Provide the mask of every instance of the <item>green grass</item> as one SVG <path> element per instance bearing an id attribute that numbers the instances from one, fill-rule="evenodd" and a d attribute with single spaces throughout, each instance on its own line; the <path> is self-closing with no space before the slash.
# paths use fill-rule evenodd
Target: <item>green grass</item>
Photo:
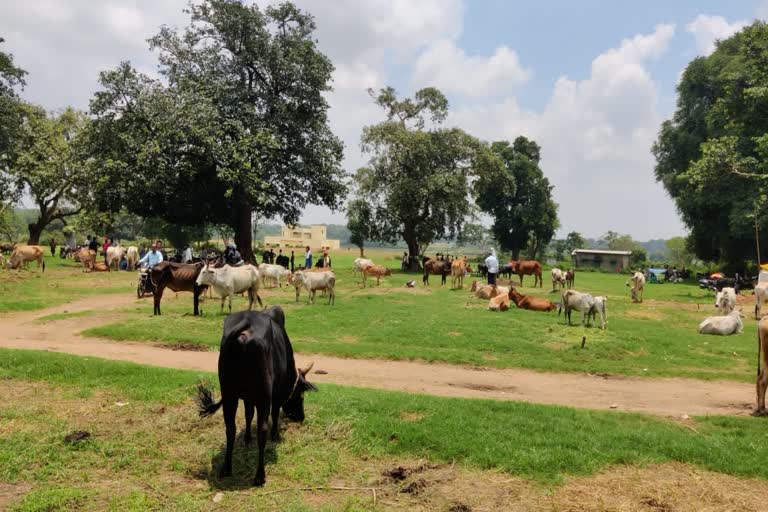
<path id="1" fill-rule="evenodd" d="M 46 261 L 46 271 L 42 274 L 32 263 L 29 270 L 0 270 L 0 313 L 36 310 L 54 306 L 85 296 L 112 293 L 129 293 L 135 289 L 136 277 L 134 273 L 123 272 L 83 273 L 81 266 L 68 259 L 64 260 L 47 256 Z"/>
<path id="2" fill-rule="evenodd" d="M 522 367 L 545 371 L 597 372 L 646 376 L 682 376 L 706 379 L 753 380 L 754 349 L 754 319 L 745 319 L 745 333 L 728 337 L 700 336 L 695 329 L 702 319 L 714 313 L 712 294 L 687 284 L 646 285 L 644 304 L 631 304 L 623 275 L 583 272 L 576 275 L 577 290 L 608 296 L 608 331 L 565 325 L 558 315 L 512 309 L 504 313 L 488 312 L 486 301 L 470 298 L 468 289 L 472 279 L 467 279 L 464 291 L 439 287 L 439 276 L 433 276 L 430 290 L 403 288 L 405 281 L 418 276 L 395 273 L 378 288 L 364 289 L 354 282 L 350 270 L 353 254 L 344 253 L 334 257 L 338 283 L 336 306 L 328 307 L 319 295 L 315 305 L 307 305 L 305 293 L 296 304 L 293 289 L 262 291 L 267 304 L 281 304 L 286 310 L 288 331 L 297 351 L 361 358 L 412 359 L 494 367 Z M 88 335 L 120 340 L 142 340 L 167 343 L 196 343 L 218 348 L 222 324 L 218 298 L 205 303 L 203 318 L 190 318 L 191 296 L 183 293 L 183 301 L 165 303 L 163 317 L 152 317 L 150 301 L 132 309 L 129 319 L 87 330 Z M 546 285 L 543 290 L 526 287 L 524 292 L 544 295 L 557 302 L 560 293 L 549 293 Z M 395 259 L 382 257 L 377 259 L 395 268 Z M 238 298 L 234 303 L 234 310 L 245 308 L 245 302 Z M 587 337 L 586 349 L 580 349 L 582 335 Z M 529 276 L 525 284 L 533 284 Z"/>
<path id="3" fill-rule="evenodd" d="M 678 461 L 737 476 L 768 478 L 768 469 L 762 462 L 768 455 L 768 437 L 763 420 L 750 418 L 696 417 L 694 431 L 674 423 L 637 414 L 599 412 L 524 403 L 445 398 L 324 385 L 319 392 L 307 396 L 308 421 L 300 429 L 306 443 L 319 451 L 340 449 L 338 444 L 364 457 L 400 456 L 423 457 L 439 462 L 455 461 L 476 468 L 495 468 L 539 482 L 559 483 L 565 475 L 588 475 L 614 464 L 639 464 Z M 142 366 L 59 354 L 28 351 L 0 350 L 0 378 L 28 381 L 44 381 L 61 386 L 72 399 L 88 392 L 106 394 L 125 400 L 173 405 L 188 401 L 193 386 L 200 375 L 215 380 L 214 375 Z M 18 427 L 0 439 L 0 479 L 14 481 L 20 478 L 57 482 L 56 475 L 71 466 L 95 462 L 72 456 L 72 449 L 62 450 L 60 438 L 76 426 L 60 420 L 51 420 L 47 433 L 37 441 L 23 427 L 27 413 L 14 412 L 13 399 L 4 399 L 0 417 L 11 418 Z M 104 457 L 104 463 L 125 471 L 144 471 L 138 461 L 143 458 L 156 470 L 173 462 L 149 433 L 147 441 L 123 434 L 118 426 L 113 440 L 105 432 L 83 446 L 91 458 Z M 298 472 L 292 476 L 317 486 L 342 469 L 329 462 L 320 467 L 290 465 L 288 454 L 295 449 L 291 439 L 279 447 L 281 471 Z M 149 416 L 147 428 L 153 429 L 149 405 L 141 409 L 110 410 L 124 420 L 141 421 L 141 411 Z M 195 425 L 184 419 L 172 431 L 194 433 Z M 219 417 L 209 425 L 222 426 Z M 48 414 L 45 406 L 38 413 Z"/>
<path id="4" fill-rule="evenodd" d="M 61 313 L 57 313 L 46 315 L 36 318 L 35 322 L 41 323 L 45 323 L 74 318 L 93 315 L 95 312 L 91 310 L 82 310 L 84 311 Z"/>

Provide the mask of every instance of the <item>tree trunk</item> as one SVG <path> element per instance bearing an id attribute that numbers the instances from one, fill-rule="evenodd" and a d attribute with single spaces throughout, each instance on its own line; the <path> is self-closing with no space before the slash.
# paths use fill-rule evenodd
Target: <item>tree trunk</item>
<path id="1" fill-rule="evenodd" d="M 45 226 L 39 219 L 38 222 L 28 224 L 29 235 L 28 244 L 31 245 L 39 245 L 39 240 L 43 230 Z"/>
<path id="2" fill-rule="evenodd" d="M 255 264 L 256 260 L 254 256 L 252 245 L 252 223 L 251 225 L 252 212 L 250 202 L 245 201 L 238 207 L 237 216 L 233 226 L 235 243 L 242 258 L 248 263 Z"/>
<path id="3" fill-rule="evenodd" d="M 414 241 L 410 241 L 406 240 L 408 248 L 409 260 L 409 265 L 408 270 L 411 272 L 421 272 L 420 257 L 418 248 L 418 244 Z"/>
<path id="4" fill-rule="evenodd" d="M 364 246 L 362 245 L 359 246 L 360 256 L 362 258 L 366 257 L 364 255 Z"/>
<path id="5" fill-rule="evenodd" d="M 520 249 L 521 248 L 513 248 L 512 251 L 512 260 L 518 261 L 517 260 L 519 259 Z"/>

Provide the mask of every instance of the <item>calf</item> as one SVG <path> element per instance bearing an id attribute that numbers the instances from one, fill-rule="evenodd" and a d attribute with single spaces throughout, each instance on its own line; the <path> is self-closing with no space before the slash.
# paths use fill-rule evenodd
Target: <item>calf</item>
<path id="1" fill-rule="evenodd" d="M 298 302 L 301 288 L 305 288 L 308 292 L 308 304 L 314 303 L 315 299 L 316 290 L 327 290 L 329 295 L 328 304 L 331 305 L 335 304 L 335 274 L 331 271 L 314 273 L 310 273 L 303 271 L 298 271 L 293 274 L 292 283 L 296 290 L 296 302 Z"/>
<path id="2" fill-rule="evenodd" d="M 229 313 L 232 309 L 232 296 L 247 291 L 249 298 L 248 310 L 252 309 L 254 302 L 258 301 L 259 305 L 263 307 L 262 301 L 258 294 L 261 279 L 258 269 L 252 265 L 248 264 L 237 267 L 226 265 L 220 268 L 216 268 L 212 265 L 206 264 L 197 276 L 196 283 L 197 287 L 210 286 L 221 298 L 221 311 L 223 315 L 224 301 L 229 298 Z"/>
<path id="3" fill-rule="evenodd" d="M 358 273 L 362 273 L 365 268 L 374 264 L 372 260 L 365 258 L 355 258 L 353 265 L 353 274 L 355 277 Z"/>
<path id="4" fill-rule="evenodd" d="M 557 268 L 553 268 L 551 271 L 552 283 L 552 292 L 556 291 L 558 284 L 561 288 L 565 288 L 566 284 L 566 276 L 565 272 Z"/>
<path id="5" fill-rule="evenodd" d="M 734 288 L 730 287 L 724 287 L 721 291 L 717 292 L 715 300 L 714 307 L 719 310 L 721 315 L 728 315 L 736 308 L 736 292 Z"/>
<path id="6" fill-rule="evenodd" d="M 363 287 L 365 288 L 367 284 L 367 280 L 368 276 L 376 277 L 376 282 L 378 286 L 382 277 L 391 275 L 391 270 L 381 265 L 369 265 L 363 268 Z"/>
<path id="7" fill-rule="evenodd" d="M 566 271 L 565 275 L 566 283 L 566 287 L 569 289 L 573 288 L 575 284 L 575 271 L 576 270 L 573 269 Z"/>
<path id="8" fill-rule="evenodd" d="M 589 311 L 588 323 L 591 317 L 592 322 L 596 320 L 596 315 L 600 316 L 601 325 L 601 329 L 605 330 L 607 325 L 607 297 L 599 296 L 593 298 L 593 304 Z"/>
<path id="9" fill-rule="evenodd" d="M 741 320 L 743 316 L 740 311 L 735 310 L 724 316 L 717 316 L 709 317 L 702 321 L 698 327 L 698 333 L 701 334 L 727 335 L 743 333 L 743 324 Z"/>
<path id="10" fill-rule="evenodd" d="M 467 270 L 467 262 L 466 257 L 462 257 L 454 260 L 451 264 L 452 288 L 463 288 L 463 279 L 465 274 Z"/>
<path id="11" fill-rule="evenodd" d="M 124 251 L 123 247 L 119 245 L 108 247 L 106 257 L 106 262 L 110 269 L 119 270 L 120 263 L 123 257 Z"/>
<path id="12" fill-rule="evenodd" d="M 300 422 L 304 420 L 303 394 L 307 391 L 317 391 L 316 387 L 305 379 L 312 365 L 304 370 L 297 369 L 291 343 L 286 331 L 283 310 L 277 306 L 272 306 L 264 312 L 240 312 L 230 315 L 225 319 L 218 363 L 218 373 L 221 392 L 221 399 L 214 403 L 211 390 L 204 383 L 198 386 L 197 403 L 200 417 L 212 416 L 223 405 L 226 436 L 226 451 L 223 465 L 220 469 L 220 477 L 232 476 L 232 456 L 236 433 L 235 419 L 239 400 L 244 400 L 246 430 L 243 438 L 246 446 L 252 442 L 251 424 L 256 410 L 256 424 L 259 455 L 254 485 L 260 486 L 265 483 L 264 461 L 269 415 L 272 419 L 271 437 L 273 441 L 279 440 L 279 415 L 281 407 L 289 419 Z"/>

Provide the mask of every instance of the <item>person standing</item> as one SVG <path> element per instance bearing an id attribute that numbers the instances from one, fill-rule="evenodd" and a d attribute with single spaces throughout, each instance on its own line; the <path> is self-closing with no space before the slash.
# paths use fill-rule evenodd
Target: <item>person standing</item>
<path id="1" fill-rule="evenodd" d="M 110 246 L 108 237 L 105 236 L 104 239 L 102 246 L 102 250 L 105 262 L 106 264 L 107 262 L 107 251 L 109 247 Z"/>
<path id="2" fill-rule="evenodd" d="M 407 271 L 408 269 L 408 264 L 409 262 L 408 257 L 408 253 L 404 251 L 403 256 L 401 262 L 401 270 L 403 271 Z"/>
<path id="3" fill-rule="evenodd" d="M 56 243 L 55 238 L 52 237 L 49 242 L 51 254 L 53 256 L 55 256 L 56 247 Z"/>
<path id="4" fill-rule="evenodd" d="M 312 253 L 310 247 L 311 246 L 306 246 L 305 259 L 305 264 L 304 268 L 307 269 L 311 269 L 312 267 Z"/>
<path id="5" fill-rule="evenodd" d="M 319 267 L 326 268 L 330 268 L 331 266 L 331 260 L 330 258 L 328 249 L 324 249 L 323 252 L 322 258 L 319 262 Z"/>
<path id="6" fill-rule="evenodd" d="M 295 271 L 295 254 L 294 250 L 291 250 L 290 263 L 290 269 L 292 273 Z"/>
<path id="7" fill-rule="evenodd" d="M 495 249 L 491 248 L 489 256 L 485 259 L 485 263 L 487 267 L 487 274 L 488 284 L 495 285 L 496 283 L 496 276 L 499 270 L 499 265 L 497 257 L 495 251 Z"/>

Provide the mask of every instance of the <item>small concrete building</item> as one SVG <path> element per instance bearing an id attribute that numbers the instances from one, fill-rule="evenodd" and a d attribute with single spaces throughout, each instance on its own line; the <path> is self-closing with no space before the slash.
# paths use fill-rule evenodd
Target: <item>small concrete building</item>
<path id="1" fill-rule="evenodd" d="M 608 271 L 622 271 L 629 268 L 631 251 L 602 250 L 594 249 L 576 249 L 571 254 L 573 264 L 575 268 L 589 268 L 602 269 Z"/>
<path id="2" fill-rule="evenodd" d="M 340 241 L 327 239 L 326 225 L 312 225 L 308 227 L 283 225 L 280 236 L 264 236 L 265 245 L 284 248 L 289 247 L 304 247 L 308 246 L 312 249 L 340 249 Z"/>

